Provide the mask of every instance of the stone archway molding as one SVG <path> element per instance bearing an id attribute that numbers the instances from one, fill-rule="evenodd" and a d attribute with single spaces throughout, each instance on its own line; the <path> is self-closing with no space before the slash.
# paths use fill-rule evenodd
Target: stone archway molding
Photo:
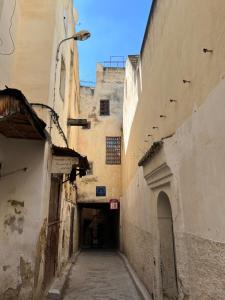
<path id="1" fill-rule="evenodd" d="M 171 182 L 171 176 L 173 175 L 171 170 L 167 164 L 165 163 L 164 163 L 160 165 L 160 166 L 153 170 L 149 173 L 145 174 L 145 171 L 144 174 L 145 179 L 152 190 L 153 189 L 159 188 Z"/>

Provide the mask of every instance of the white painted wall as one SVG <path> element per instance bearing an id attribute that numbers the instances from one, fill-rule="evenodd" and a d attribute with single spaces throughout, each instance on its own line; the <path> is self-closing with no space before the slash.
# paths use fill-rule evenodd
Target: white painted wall
<path id="1" fill-rule="evenodd" d="M 211 299 L 224 299 L 224 279 L 223 275 L 224 265 L 224 255 L 225 241 L 223 232 L 225 224 L 224 217 L 225 212 L 224 197 L 225 192 L 224 185 L 224 165 L 225 157 L 224 150 L 225 146 L 224 109 L 225 80 L 222 80 L 214 89 L 199 108 L 195 110 L 192 114 L 176 132 L 174 136 L 165 140 L 163 148 L 151 161 L 146 163 L 144 167 L 139 168 L 123 195 L 122 207 L 123 211 L 123 224 L 122 233 L 123 249 L 150 292 L 154 292 L 157 297 L 161 297 L 159 289 L 160 281 L 158 261 L 159 257 L 159 250 L 157 215 L 157 196 L 160 191 L 165 191 L 169 196 L 173 214 L 176 254 L 180 297 L 185 293 L 189 294 L 192 299 Z M 157 174 L 158 169 L 164 162 L 168 165 L 172 174 L 171 182 L 163 185 L 159 180 L 159 186 L 154 188 L 147 185 L 146 178 L 152 174 Z M 157 179 L 154 184 L 157 185 Z"/>
<path id="2" fill-rule="evenodd" d="M 136 67 L 133 66 L 129 58 L 129 56 L 126 62 L 126 66 L 125 73 L 126 71 L 125 79 L 126 77 L 124 91 L 123 113 L 123 131 L 124 149 L 125 153 L 126 153 L 131 130 L 134 118 L 138 103 L 138 91 L 140 79 L 140 63 L 138 62 Z"/>
<path id="3" fill-rule="evenodd" d="M 225 145 L 224 140 L 225 134 L 223 106 L 224 108 L 225 80 L 222 80 L 212 91 L 202 106 L 192 114 L 192 115 L 177 131 L 173 138 L 166 140 L 165 147 L 166 158 L 177 179 L 179 187 L 184 216 L 185 230 L 188 233 L 194 234 L 213 241 L 225 243 L 224 229 L 225 225 L 224 184 L 224 168 L 225 156 L 224 149 Z"/>
<path id="4" fill-rule="evenodd" d="M 36 252 L 36 245 L 40 229 L 46 214 L 46 192 L 47 184 L 49 180 L 49 176 L 46 170 L 46 155 L 45 142 L 41 141 L 32 141 L 12 139 L 7 139 L 1 135 L 0 138 L 0 161 L 3 166 L 3 175 L 9 172 L 12 172 L 22 168 L 28 168 L 26 172 L 16 172 L 12 175 L 0 178 L 0 234 L 1 238 L 0 257 L 0 276 L 1 280 L 0 289 L 0 296 L 9 288 L 18 289 L 20 285 L 20 296 L 24 294 L 24 299 L 28 299 L 27 296 L 31 291 L 34 278 L 34 271 Z M 21 259 L 25 261 L 27 265 L 27 273 L 30 277 L 25 283 L 24 276 L 21 264 Z M 23 203 L 24 206 L 18 205 L 12 205 L 12 201 L 16 201 L 16 203 Z"/>

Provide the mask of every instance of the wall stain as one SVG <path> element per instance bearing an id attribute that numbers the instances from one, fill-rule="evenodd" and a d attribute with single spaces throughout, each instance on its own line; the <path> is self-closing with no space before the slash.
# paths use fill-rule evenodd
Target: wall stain
<path id="1" fill-rule="evenodd" d="M 33 273 L 31 265 L 31 263 L 27 262 L 22 258 L 24 257 L 20 257 L 20 274 L 23 288 L 24 287 L 28 287 L 32 285 Z"/>
<path id="2" fill-rule="evenodd" d="M 98 177 L 94 177 L 86 178 L 86 177 L 82 179 L 82 183 L 86 184 L 94 182 L 98 182 Z"/>
<path id="3" fill-rule="evenodd" d="M 39 276 L 40 272 L 41 264 L 44 258 L 44 256 L 46 245 L 47 240 L 46 236 L 47 228 L 47 218 L 45 218 L 42 226 L 40 231 L 36 246 L 36 257 L 35 262 L 34 281 L 34 288 L 36 289 L 38 285 Z"/>
<path id="4" fill-rule="evenodd" d="M 93 119 L 93 122 L 97 122 L 95 123 L 101 122 L 98 118 L 96 113 L 92 112 L 93 113 L 88 114 L 88 118 Z"/>
<path id="5" fill-rule="evenodd" d="M 2 268 L 5 273 L 11 266 L 9 265 L 4 265 Z"/>
<path id="6" fill-rule="evenodd" d="M 4 224 L 6 228 L 8 227 L 11 231 L 12 232 L 19 232 L 17 233 L 22 234 L 23 232 L 24 218 L 23 216 L 17 217 L 13 215 L 9 215 L 5 217 L 5 219 Z"/>
<path id="7" fill-rule="evenodd" d="M 20 257 L 20 261 L 19 270 L 20 271 L 21 283 L 16 286 L 18 287 L 14 288 L 8 288 L 0 297 L 1 300 L 16 300 L 21 299 L 21 293 L 23 288 L 31 288 L 32 286 L 33 273 L 32 270 L 31 263 L 25 261 L 23 257 Z M 30 291 L 28 298 L 25 299 L 31 299 L 32 295 L 31 297 L 32 292 Z M 6 268 L 11 267 L 9 266 L 3 266 Z M 22 294 L 22 299 L 24 299 L 24 298 Z"/>
<path id="8" fill-rule="evenodd" d="M 16 287 L 18 288 L 12 289 L 14 288 L 9 288 L 4 292 L 2 296 L 4 297 L 0 299 L 5 300 L 14 300 L 18 299 L 19 295 L 22 285 L 21 284 Z"/>
<path id="9" fill-rule="evenodd" d="M 22 213 L 21 208 L 24 208 L 24 201 L 10 200 L 8 200 L 8 204 L 9 202 L 13 208 L 14 206 L 14 210 L 16 214 L 20 214 Z"/>
<path id="10" fill-rule="evenodd" d="M 178 276 L 178 281 L 181 293 L 182 293 L 183 298 L 181 299 L 186 300 L 190 299 L 189 298 L 189 294 L 185 287 L 184 286 L 181 278 L 179 277 Z"/>
<path id="11" fill-rule="evenodd" d="M 85 198 L 89 195 L 85 192 L 81 193 L 78 193 L 78 197 L 79 201 L 81 199 L 83 199 Z"/>

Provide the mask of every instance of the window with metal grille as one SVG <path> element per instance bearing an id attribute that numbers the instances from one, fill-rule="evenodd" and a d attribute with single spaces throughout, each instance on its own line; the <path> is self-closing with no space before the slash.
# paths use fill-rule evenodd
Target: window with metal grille
<path id="1" fill-rule="evenodd" d="M 110 109 L 109 100 L 100 100 L 100 116 L 106 116 L 110 115 Z"/>
<path id="2" fill-rule="evenodd" d="M 106 137 L 106 164 L 114 165 L 118 165 L 121 164 L 121 137 Z"/>

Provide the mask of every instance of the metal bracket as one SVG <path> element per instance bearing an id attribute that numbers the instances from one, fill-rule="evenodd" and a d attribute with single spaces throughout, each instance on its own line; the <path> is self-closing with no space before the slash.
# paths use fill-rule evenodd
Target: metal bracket
<path id="1" fill-rule="evenodd" d="M 20 172 L 27 172 L 28 168 L 26 166 L 25 168 L 17 169 L 13 171 L 3 174 L 1 174 L 2 167 L 1 169 L 2 164 L 0 164 L 0 179 L 4 177 L 6 177 L 14 174 Z"/>

